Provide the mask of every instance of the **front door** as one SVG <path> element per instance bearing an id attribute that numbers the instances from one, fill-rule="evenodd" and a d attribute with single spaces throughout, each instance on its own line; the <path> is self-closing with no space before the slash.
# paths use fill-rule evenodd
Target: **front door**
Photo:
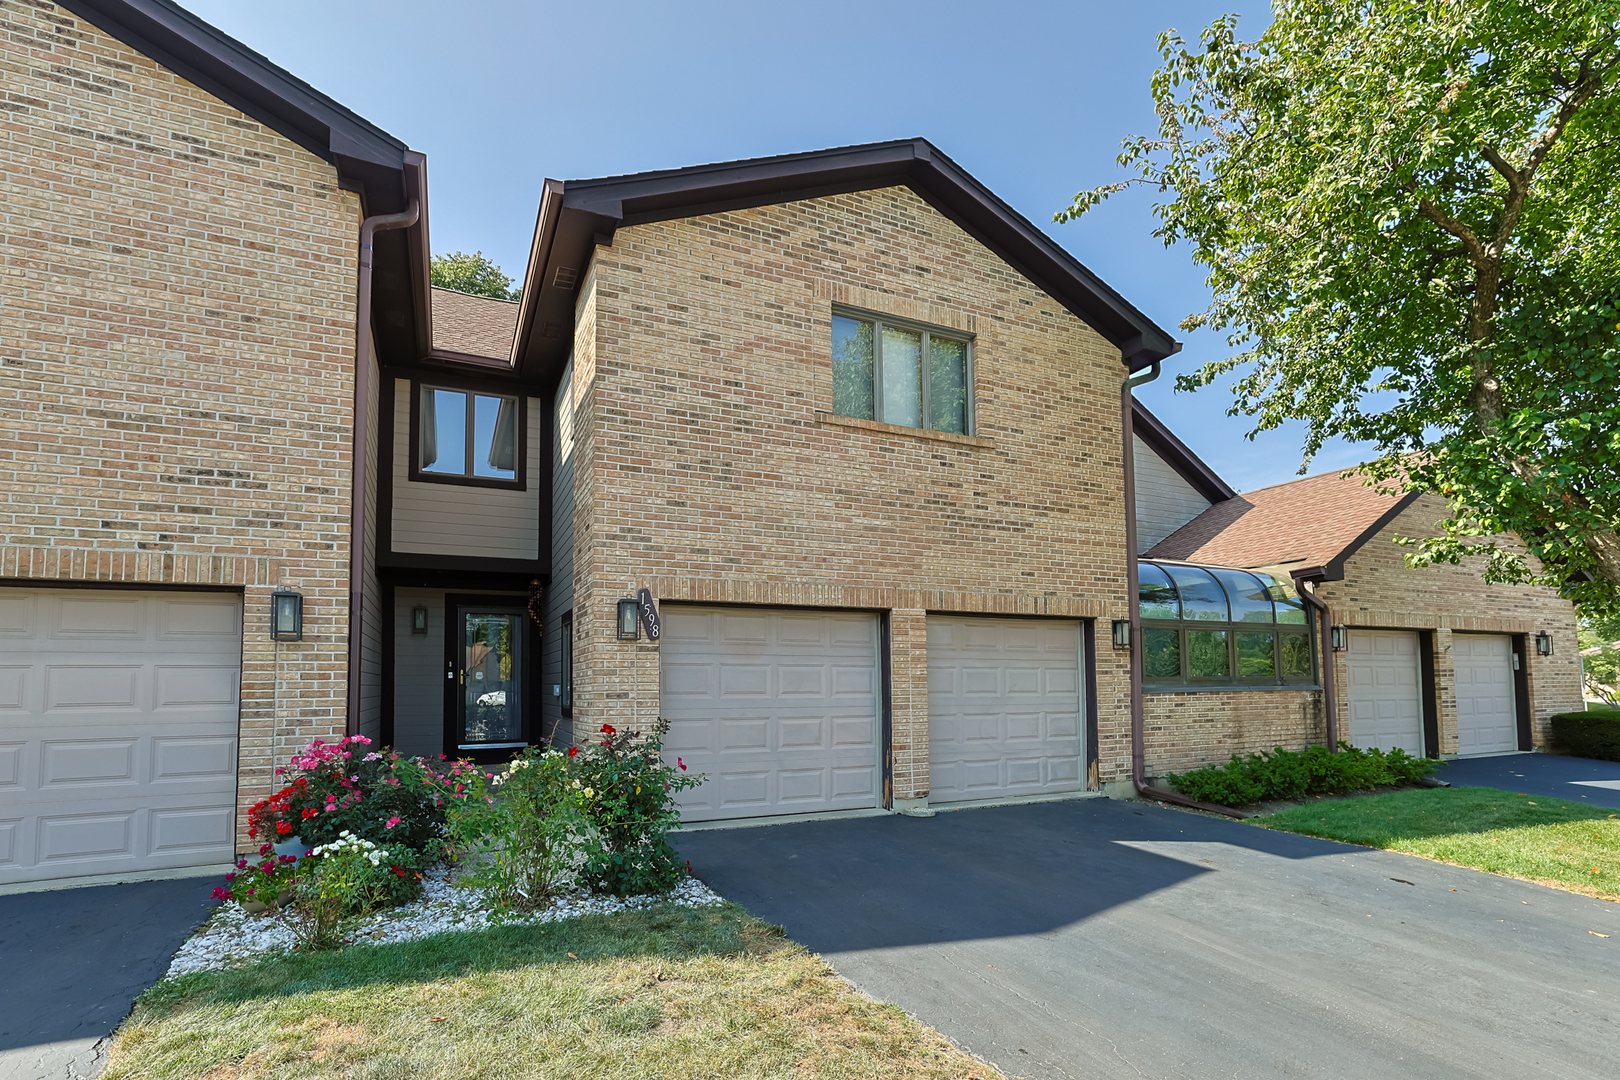
<path id="1" fill-rule="evenodd" d="M 447 653 L 447 681 L 452 687 L 454 707 L 446 712 L 453 727 L 447 738 L 455 756 L 498 759 L 509 757 L 512 750 L 528 745 L 524 675 L 528 618 L 523 608 L 492 604 L 455 604 Z"/>

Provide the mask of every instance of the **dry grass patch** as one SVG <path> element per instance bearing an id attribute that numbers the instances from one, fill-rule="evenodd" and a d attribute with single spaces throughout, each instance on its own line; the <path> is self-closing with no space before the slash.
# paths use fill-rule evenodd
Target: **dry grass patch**
<path id="1" fill-rule="evenodd" d="M 240 972 L 190 976 L 161 984 L 144 996 L 116 1038 L 106 1080 L 205 1078 L 209 1080 L 295 1080 L 334 1077 L 380 1080 L 507 1078 L 903 1078 L 907 1080 L 1001 1080 L 1001 1075 L 898 1009 L 860 995 L 818 958 L 735 908 L 699 912 L 673 908 L 583 919 L 542 927 L 508 927 L 399 945 L 272 960 Z"/>

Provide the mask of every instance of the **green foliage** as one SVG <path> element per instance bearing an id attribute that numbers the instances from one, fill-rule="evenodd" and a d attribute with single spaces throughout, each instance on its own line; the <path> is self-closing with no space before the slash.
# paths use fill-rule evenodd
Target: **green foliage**
<path id="1" fill-rule="evenodd" d="M 504 300 L 518 300 L 522 291 L 511 289 L 513 279 L 504 274 L 500 267 L 482 255 L 481 251 L 470 254 L 458 251 L 451 254 L 432 257 L 430 264 L 430 282 L 434 286 L 469 294 Z"/>
<path id="2" fill-rule="evenodd" d="M 1620 707 L 1620 613 L 1600 614 L 1581 618 L 1578 633 L 1585 688 L 1588 694 L 1605 702 L 1612 707 Z"/>
<path id="3" fill-rule="evenodd" d="M 377 908 L 410 901 L 420 892 L 419 854 L 401 846 L 392 851 L 345 831 L 335 841 L 317 847 L 297 863 L 298 873 L 291 912 L 284 912 L 281 917 L 306 949 L 319 950 L 337 948 L 343 944 L 343 932 L 355 918 L 363 918 Z"/>
<path id="4" fill-rule="evenodd" d="M 679 823 L 680 813 L 673 800 L 674 793 L 699 785 L 704 777 L 689 774 L 680 758 L 673 767 L 663 761 L 661 739 L 668 725 L 661 721 L 658 729 L 652 733 L 619 732 L 611 724 L 602 725 L 599 739 L 583 744 L 571 758 L 575 777 L 596 794 L 585 802 L 585 813 L 593 829 L 586 840 L 587 860 L 580 880 L 596 891 L 622 896 L 662 893 L 674 887 L 690 871 L 667 841 L 667 833 Z"/>
<path id="5" fill-rule="evenodd" d="M 296 884 L 298 858 L 291 855 L 277 855 L 272 844 L 262 844 L 256 859 L 238 858 L 235 869 L 225 875 L 225 885 L 215 888 L 212 898 L 225 901 L 234 900 L 244 905 L 263 904 L 269 907 L 278 906 L 284 896 L 289 898 Z"/>
<path id="6" fill-rule="evenodd" d="M 461 886 L 487 888 L 495 902 L 508 910 L 528 910 L 540 906 L 566 884 L 581 856 L 586 824 L 582 811 L 585 802 L 596 794 L 571 774 L 568 757 L 557 751 L 530 747 L 501 772 L 486 780 L 484 773 L 473 776 L 469 797 L 452 808 L 449 830 L 457 845 L 475 856 L 473 864 L 458 880 Z"/>
<path id="7" fill-rule="evenodd" d="M 1620 174 L 1620 7 L 1611 0 L 1457 0 L 1444 4 L 1301 0 L 1275 5 L 1271 24 L 1256 42 L 1241 41 L 1234 16 L 1216 20 L 1193 49 L 1173 31 L 1160 36 L 1163 64 L 1152 80 L 1159 134 L 1127 140 L 1119 160 L 1133 177 L 1079 194 L 1058 220 L 1071 220 L 1122 188 L 1139 183 L 1162 193 L 1156 234 L 1168 244 L 1185 240 L 1207 272 L 1213 302 L 1181 325 L 1225 332 L 1235 354 L 1178 377 L 1178 389 L 1195 389 L 1235 371 L 1233 414 L 1253 416 L 1256 432 L 1303 419 L 1306 461 L 1331 437 L 1372 444 L 1378 456 L 1364 468 L 1370 483 L 1438 492 L 1451 510 L 1434 535 L 1409 539 L 1413 566 L 1479 557 L 1490 581 L 1541 581 L 1596 609 L 1620 605 L 1620 245 L 1613 177 Z"/>
<path id="8" fill-rule="evenodd" d="M 1341 742 L 1337 754 L 1320 745 L 1299 752 L 1286 751 L 1279 747 L 1271 753 L 1250 754 L 1247 758 L 1234 754 L 1227 766 L 1206 768 L 1183 774 L 1170 774 L 1167 779 L 1178 792 L 1198 801 L 1236 807 L 1263 800 L 1294 799 L 1372 789 L 1381 786 L 1409 784 L 1433 773 L 1438 766 L 1434 760 L 1413 757 L 1397 747 L 1386 753 L 1376 749 L 1360 749 Z"/>
<path id="9" fill-rule="evenodd" d="M 1559 752 L 1579 757 L 1603 760 L 1620 761 L 1620 712 L 1588 712 L 1555 714 L 1550 721 L 1552 741 Z"/>

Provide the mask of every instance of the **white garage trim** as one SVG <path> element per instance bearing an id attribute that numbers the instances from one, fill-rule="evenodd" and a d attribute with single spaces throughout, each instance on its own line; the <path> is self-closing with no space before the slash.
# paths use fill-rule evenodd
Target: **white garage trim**
<path id="1" fill-rule="evenodd" d="M 1512 638 L 1507 635 L 1453 633 L 1451 650 L 1457 714 L 1458 756 L 1464 757 L 1519 752 L 1517 697 L 1513 665 L 1514 654 Z"/>
<path id="2" fill-rule="evenodd" d="M 1349 707 L 1348 741 L 1357 748 L 1389 750 L 1399 747 L 1416 756 L 1423 756 L 1423 718 L 1418 637 L 1417 632 L 1350 629 L 1346 660 Z"/>
<path id="3" fill-rule="evenodd" d="M 1074 795 L 1085 790 L 1082 665 L 1083 627 L 1078 620 L 985 618 L 965 616 L 929 615 L 927 620 L 930 754 L 930 804 L 994 801 L 1025 797 Z"/>
<path id="4" fill-rule="evenodd" d="M 0 587 L 0 884 L 136 875 L 229 863 L 234 858 L 241 646 L 241 601 L 234 593 L 33 588 Z"/>
<path id="5" fill-rule="evenodd" d="M 660 714 L 671 724 L 664 746 L 667 760 L 683 759 L 689 770 L 707 775 L 706 783 L 678 796 L 684 821 L 723 820 L 876 808 L 881 801 L 879 619 L 875 613 L 750 607 L 705 607 L 666 603 L 660 645 Z"/>

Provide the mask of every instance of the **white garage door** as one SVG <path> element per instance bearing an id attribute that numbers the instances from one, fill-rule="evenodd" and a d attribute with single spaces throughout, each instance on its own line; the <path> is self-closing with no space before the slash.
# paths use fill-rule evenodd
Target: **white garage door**
<path id="1" fill-rule="evenodd" d="M 1347 661 L 1350 712 L 1349 741 L 1356 747 L 1389 750 L 1398 747 L 1414 755 L 1422 756 L 1422 718 L 1417 633 L 1406 631 L 1351 630 L 1349 634 Z"/>
<path id="2" fill-rule="evenodd" d="M 222 864 L 233 858 L 241 643 L 240 601 L 235 596 L 205 593 L 0 588 L 0 884 Z"/>
<path id="3" fill-rule="evenodd" d="M 1463 755 L 1513 752 L 1519 750 L 1511 638 L 1503 635 L 1453 634 L 1451 652 L 1455 674 L 1459 751 Z"/>
<path id="4" fill-rule="evenodd" d="M 684 821 L 697 821 L 876 807 L 880 801 L 878 621 L 874 614 L 750 608 L 705 608 L 667 604 L 661 641 L 660 713 L 671 724 L 665 743 L 667 759 L 682 758 L 690 770 L 706 774 L 707 782 L 680 797 Z"/>
<path id="5" fill-rule="evenodd" d="M 929 616 L 927 623 L 930 749 L 931 771 L 929 801 L 935 803 L 1083 791 L 1080 680 L 1081 625 L 1076 621 Z"/>

